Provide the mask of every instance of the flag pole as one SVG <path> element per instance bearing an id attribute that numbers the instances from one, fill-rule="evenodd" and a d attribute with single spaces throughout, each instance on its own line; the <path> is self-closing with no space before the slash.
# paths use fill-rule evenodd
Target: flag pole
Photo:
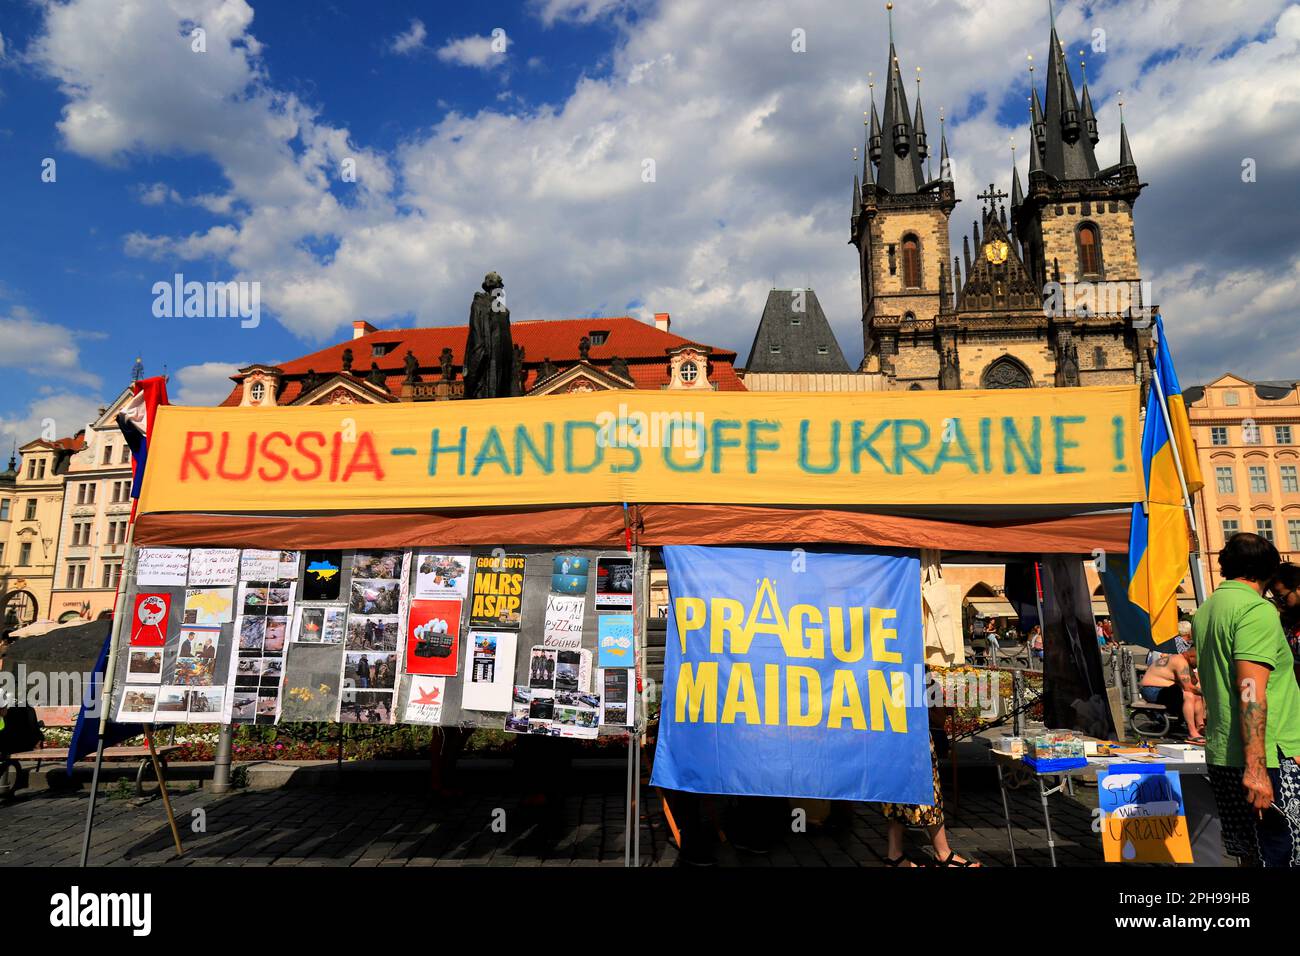
<path id="1" fill-rule="evenodd" d="M 1179 482 L 1186 516 L 1191 530 L 1191 549 L 1189 555 L 1189 563 L 1193 586 L 1195 602 L 1198 608 L 1204 601 L 1206 596 L 1200 561 L 1200 535 L 1187 485 L 1183 466 L 1157 364 L 1155 348 L 1148 346 L 1148 355 L 1153 373 L 1153 385 L 1157 392 L 1158 402 L 1169 439 L 1170 446 Z M 1159 326 L 1160 334 L 1164 329 Z"/>

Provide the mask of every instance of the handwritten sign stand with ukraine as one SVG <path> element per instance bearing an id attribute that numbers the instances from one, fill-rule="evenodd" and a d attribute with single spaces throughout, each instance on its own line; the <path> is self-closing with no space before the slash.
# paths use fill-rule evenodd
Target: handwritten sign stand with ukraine
<path id="1" fill-rule="evenodd" d="M 685 546 L 664 547 L 671 601 L 659 735 L 651 785 L 700 793 L 932 804 L 933 788 L 925 701 L 919 558 L 915 552 L 860 552 Z"/>

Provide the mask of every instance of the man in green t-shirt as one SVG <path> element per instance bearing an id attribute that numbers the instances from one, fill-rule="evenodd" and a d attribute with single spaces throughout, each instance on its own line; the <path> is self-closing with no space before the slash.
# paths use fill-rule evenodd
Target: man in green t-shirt
<path id="1" fill-rule="evenodd" d="M 1230 538 L 1218 557 L 1224 582 L 1197 612 L 1192 623 L 1199 677 L 1206 713 L 1206 756 L 1227 852 L 1252 865 L 1300 867 L 1300 690 L 1292 674 L 1292 657 L 1275 607 L 1261 595 L 1281 561 L 1273 544 L 1255 534 L 1239 533 Z"/>

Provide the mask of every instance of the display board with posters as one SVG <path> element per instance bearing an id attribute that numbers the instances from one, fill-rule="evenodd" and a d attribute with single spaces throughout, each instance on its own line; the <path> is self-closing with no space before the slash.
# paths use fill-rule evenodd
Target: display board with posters
<path id="1" fill-rule="evenodd" d="M 626 733 L 637 724 L 637 675 L 646 580 L 645 560 L 621 551 L 501 547 L 291 551 L 211 549 L 141 549 L 140 574 L 128 583 L 124 606 L 132 608 L 131 628 L 123 633 L 114 686 L 113 714 L 121 720 L 158 723 L 299 722 L 407 723 L 495 728 L 564 738 Z"/>

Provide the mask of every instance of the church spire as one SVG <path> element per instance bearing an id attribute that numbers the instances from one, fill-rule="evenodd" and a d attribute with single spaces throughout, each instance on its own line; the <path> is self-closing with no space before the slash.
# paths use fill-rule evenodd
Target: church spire
<path id="1" fill-rule="evenodd" d="M 866 160 L 870 164 L 879 164 L 881 160 L 883 151 L 881 125 L 874 98 L 874 81 L 872 73 L 868 73 L 871 106 L 870 115 L 870 126 L 868 135 Z M 869 169 L 864 174 L 864 179 L 869 182 L 875 180 Z"/>
<path id="2" fill-rule="evenodd" d="M 914 133 L 918 156 L 922 160 L 927 159 L 929 154 L 923 116 L 920 91 L 921 87 L 921 67 L 917 66 L 916 71 L 917 98 L 914 122 Z"/>
<path id="3" fill-rule="evenodd" d="M 1050 35 L 1044 120 L 1046 137 L 1044 168 L 1047 173 L 1059 180 L 1082 180 L 1095 178 L 1098 168 L 1091 142 L 1085 135 L 1079 103 L 1060 39 L 1056 31 L 1053 13 L 1053 23 Z"/>
<path id="4" fill-rule="evenodd" d="M 1014 137 L 1011 138 L 1011 146 L 1013 173 L 1011 199 L 1011 208 L 1013 213 L 1023 202 L 1024 198 L 1020 179 L 1016 162 L 1016 149 Z"/>
<path id="5" fill-rule="evenodd" d="M 1136 166 L 1132 153 L 1123 116 L 1123 102 L 1121 98 L 1119 102 L 1120 124 L 1120 151 L 1119 166 L 1124 167 L 1134 167 Z"/>
<path id="6" fill-rule="evenodd" d="M 905 88 L 895 46 L 890 40 L 888 75 L 883 113 L 883 146 L 879 168 L 878 185 L 895 195 L 916 193 L 924 183 L 921 167 L 921 154 L 919 150 L 907 104 Z M 886 6 L 890 12 L 891 34 L 892 30 L 892 2 Z"/>
<path id="7" fill-rule="evenodd" d="M 944 111 L 941 107 L 940 112 L 941 131 L 940 162 L 941 166 L 940 171 L 940 179 L 944 181 L 952 182 L 953 180 L 951 169 L 951 163 L 946 138 L 946 133 Z"/>
<path id="8" fill-rule="evenodd" d="M 1089 141 L 1095 146 L 1099 143 L 1098 126 L 1087 83 L 1086 70 L 1086 61 L 1082 59 L 1084 51 L 1080 51 L 1081 58 L 1080 62 L 1082 78 L 1082 97 L 1081 110 L 1084 129 Z"/>

